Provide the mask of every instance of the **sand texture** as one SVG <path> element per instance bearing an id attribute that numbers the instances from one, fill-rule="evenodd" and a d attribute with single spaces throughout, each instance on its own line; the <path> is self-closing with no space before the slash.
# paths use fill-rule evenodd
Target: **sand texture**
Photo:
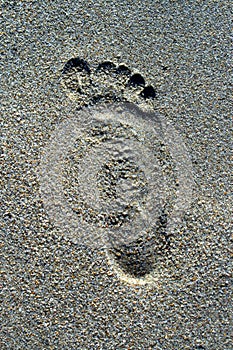
<path id="1" fill-rule="evenodd" d="M 232 78 L 231 1 L 80 1 L 2 1 L 1 32 L 1 204 L 0 208 L 1 250 L 1 317 L 0 350 L 143 349 L 168 350 L 179 349 L 232 350 L 232 165 Z"/>

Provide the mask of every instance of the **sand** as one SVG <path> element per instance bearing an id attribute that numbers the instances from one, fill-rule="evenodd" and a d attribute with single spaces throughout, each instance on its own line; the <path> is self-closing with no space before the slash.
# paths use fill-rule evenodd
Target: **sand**
<path id="1" fill-rule="evenodd" d="M 232 289 L 231 285 L 232 269 L 232 151 L 231 48 L 230 1 L 191 2 L 147 1 L 142 2 L 88 1 L 74 3 L 57 1 L 23 2 L 6 1 L 2 6 L 1 31 L 1 79 L 2 85 L 1 112 L 1 244 L 2 258 L 1 349 L 205 349 L 228 350 L 232 348 Z M 97 73 L 98 65 L 108 60 L 117 67 L 122 64 L 131 70 L 131 75 L 138 74 L 143 77 L 146 87 L 153 86 L 155 93 L 155 99 L 145 99 L 145 87 L 138 85 L 132 91 L 124 90 L 124 98 L 161 116 L 171 123 L 182 137 L 190 156 L 194 184 L 191 204 L 186 210 L 182 223 L 177 226 L 168 251 L 158 257 L 147 282 L 124 275 L 104 249 L 76 242 L 55 224 L 45 207 L 38 175 L 44 150 L 57 127 L 70 118 L 78 117 L 78 108 L 85 105 L 91 108 L 95 97 L 101 92 L 105 103 L 108 89 L 119 92 L 125 83 L 111 73 Z M 84 95 L 67 89 L 62 72 L 68 60 L 76 57 L 84 59 L 91 69 L 92 83 L 85 76 L 81 79 Z"/>

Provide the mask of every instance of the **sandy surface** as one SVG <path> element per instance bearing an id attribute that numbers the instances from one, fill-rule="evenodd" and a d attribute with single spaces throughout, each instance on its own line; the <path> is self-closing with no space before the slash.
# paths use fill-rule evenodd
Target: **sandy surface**
<path id="1" fill-rule="evenodd" d="M 231 67 L 230 63 L 231 45 L 230 1 L 191 2 L 147 1 L 141 2 L 109 1 L 59 2 L 4 1 L 2 5 L 3 15 L 1 19 L 1 86 L 2 90 L 1 137 L 1 247 L 3 263 L 1 280 L 3 301 L 1 305 L 1 349 L 191 349 L 228 350 L 233 348 L 231 340 L 232 326 L 231 250 L 232 238 L 232 132 Z M 109 60 L 118 65 L 122 62 L 134 72 L 139 72 L 157 93 L 152 108 L 173 123 L 182 135 L 188 148 L 193 168 L 195 187 L 192 205 L 187 212 L 172 241 L 169 254 L 163 256 L 157 266 L 158 282 L 152 286 L 133 285 L 122 280 L 102 249 L 93 249 L 89 246 L 76 244 L 54 224 L 45 209 L 39 190 L 38 170 L 42 153 L 55 128 L 66 119 L 75 117 L 79 100 L 70 98 L 61 82 L 61 72 L 67 61 L 78 56 L 85 59 L 94 72 L 99 63 Z"/>

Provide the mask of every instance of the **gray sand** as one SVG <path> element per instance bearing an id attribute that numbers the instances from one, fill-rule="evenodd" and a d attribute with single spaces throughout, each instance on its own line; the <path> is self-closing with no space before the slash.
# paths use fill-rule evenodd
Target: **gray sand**
<path id="1" fill-rule="evenodd" d="M 232 226 L 232 145 L 231 54 L 231 1 L 188 2 L 150 1 L 139 2 L 113 1 L 55 2 L 4 1 L 2 5 L 1 54 L 2 109 L 1 124 L 1 236 L 2 260 L 1 349 L 185 349 L 232 350 L 232 264 L 231 260 Z M 66 118 L 75 117 L 78 101 L 70 99 L 61 83 L 61 72 L 67 60 L 78 56 L 83 58 L 93 67 L 108 59 L 116 64 L 123 63 L 133 71 L 141 73 L 147 84 L 155 87 L 157 94 L 153 108 L 173 123 L 182 135 L 189 150 L 194 172 L 195 192 L 192 205 L 189 209 L 171 244 L 169 255 L 162 258 L 157 268 L 159 279 L 155 285 L 134 285 L 121 280 L 103 250 L 76 244 L 54 225 L 45 209 L 39 192 L 38 169 L 43 150 L 56 126 Z"/>

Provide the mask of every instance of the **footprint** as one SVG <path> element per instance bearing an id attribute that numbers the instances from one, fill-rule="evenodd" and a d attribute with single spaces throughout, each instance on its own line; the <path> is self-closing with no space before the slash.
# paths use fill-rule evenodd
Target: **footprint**
<path id="1" fill-rule="evenodd" d="M 131 69 L 124 64 L 119 64 L 117 67 L 112 61 L 105 61 L 101 63 L 94 69 L 84 60 L 80 58 L 73 58 L 66 63 L 62 72 L 62 84 L 66 89 L 70 97 L 78 103 L 80 107 L 93 105 L 101 103 L 129 102 L 138 104 L 145 103 L 149 104 L 151 100 L 155 99 L 156 95 L 155 89 L 151 85 L 147 85 L 142 75 L 138 72 L 132 73 Z M 155 258 L 159 250 L 161 254 L 163 249 L 168 247 L 168 238 L 166 234 L 165 224 L 160 219 L 161 217 L 157 219 L 156 228 L 156 232 L 137 237 L 128 244 L 120 244 L 110 239 L 111 243 L 107 253 L 116 263 L 124 273 L 135 278 L 142 278 L 149 274 L 153 269 L 156 262 Z M 104 217 L 103 222 L 98 218 L 98 213 L 92 211 L 92 215 L 87 214 L 86 220 L 98 222 L 104 227 L 107 222 L 107 227 L 113 228 L 118 225 L 123 225 L 125 220 L 129 219 L 129 214 L 124 207 L 124 214 L 117 211 Z M 116 190 L 116 183 L 122 175 L 122 170 L 127 173 L 127 169 L 123 167 L 120 171 L 111 174 L 112 178 L 110 180 L 110 169 L 104 178 L 105 184 L 105 190 L 111 199 Z M 78 174 L 73 174 L 74 178 L 77 178 Z M 76 202 L 75 207 L 78 207 Z"/>
<path id="2" fill-rule="evenodd" d="M 80 58 L 71 58 L 65 65 L 62 72 L 61 82 L 66 89 L 70 97 L 78 103 L 80 107 L 102 103 L 128 102 L 140 104 L 145 103 L 150 104 L 149 101 L 155 99 L 156 95 L 155 89 L 150 85 L 147 86 L 143 77 L 140 73 L 132 73 L 130 69 L 124 64 L 119 64 L 117 67 L 112 61 L 105 61 L 101 63 L 95 68 L 91 68 L 89 64 L 84 60 Z"/>
<path id="3" fill-rule="evenodd" d="M 137 72 L 133 72 L 124 64 L 115 65 L 112 61 L 105 61 L 94 67 L 81 58 L 72 58 L 65 65 L 62 72 L 61 81 L 71 99 L 75 101 L 84 117 L 64 124 L 58 132 L 53 147 L 47 150 L 48 155 L 44 165 L 46 169 L 52 168 L 51 174 L 59 173 L 59 178 L 63 167 L 63 182 L 59 184 L 65 194 L 51 190 L 51 198 L 48 202 L 48 188 L 46 187 L 47 208 L 54 207 L 54 197 L 62 204 L 64 216 L 58 215 L 56 220 L 66 228 L 70 226 L 74 232 L 79 232 L 80 237 L 74 237 L 75 241 L 97 246 L 101 244 L 99 240 L 99 232 L 104 235 L 107 256 L 120 277 L 126 281 L 146 283 L 155 269 L 158 255 L 166 255 L 168 251 L 173 222 L 177 222 L 184 208 L 189 206 L 192 195 L 192 170 L 186 150 L 179 135 L 170 124 L 151 113 L 156 92 L 152 85 L 147 85 L 142 75 Z M 56 213 L 51 209 L 51 217 L 55 217 Z M 67 140 L 63 141 L 64 135 L 68 135 Z M 54 158 L 54 152 L 60 156 Z M 56 189 L 58 179 L 55 176 Z"/>

